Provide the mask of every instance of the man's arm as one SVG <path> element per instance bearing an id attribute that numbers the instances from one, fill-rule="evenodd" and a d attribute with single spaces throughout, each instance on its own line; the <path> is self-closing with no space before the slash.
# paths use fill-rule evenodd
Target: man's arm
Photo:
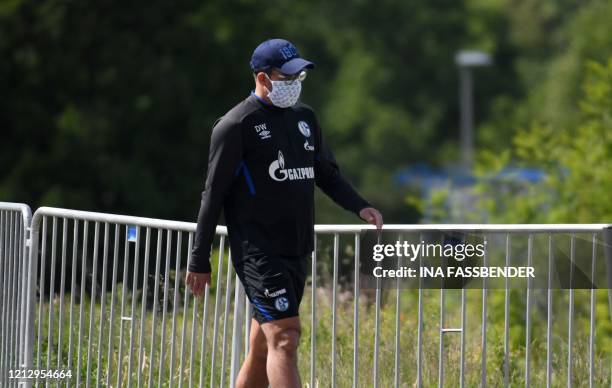
<path id="1" fill-rule="evenodd" d="M 345 179 L 341 173 L 338 165 L 331 151 L 328 147 L 322 136 L 321 130 L 318 124 L 315 127 L 316 143 L 315 150 L 317 154 L 315 156 L 315 177 L 316 183 L 332 200 L 345 209 L 350 211 L 361 217 L 359 213 L 362 209 L 373 207 L 370 203 L 360 196 L 350 183 Z"/>
<path id="2" fill-rule="evenodd" d="M 240 124 L 221 119 L 214 124 L 211 137 L 207 176 L 204 189 L 201 196 L 201 203 L 198 215 L 195 239 L 188 268 L 189 272 L 206 273 L 211 272 L 210 253 L 219 216 L 229 189 L 235 177 L 235 173 L 242 159 L 242 137 Z"/>

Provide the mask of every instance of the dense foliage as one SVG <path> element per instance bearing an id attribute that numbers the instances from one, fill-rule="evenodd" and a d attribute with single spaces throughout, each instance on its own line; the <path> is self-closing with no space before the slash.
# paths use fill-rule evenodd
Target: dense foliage
<path id="1" fill-rule="evenodd" d="M 282 1 L 268 7 L 253 1 L 197 1 L 133 3 L 11 0 L 0 3 L 0 129 L 0 200 L 25 202 L 34 207 L 45 205 L 194 220 L 205 175 L 210 127 L 215 119 L 248 94 L 253 86 L 248 64 L 253 47 L 266 38 L 280 36 L 294 41 L 305 56 L 318 64 L 304 84 L 304 100 L 317 109 L 327 137 L 345 173 L 385 215 L 386 222 L 417 223 L 419 211 L 403 199 L 411 188 L 399 187 L 393 180 L 394 173 L 418 161 L 440 167 L 458 160 L 458 78 L 453 55 L 463 47 L 491 52 L 494 66 L 475 70 L 475 98 L 478 148 L 497 154 L 510 148 L 517 131 L 536 125 L 549 131 L 575 128 L 581 116 L 577 106 L 586 60 L 605 61 L 612 52 L 611 5 L 607 1 L 547 0 L 396 1 L 368 2 Z M 340 210 L 321 194 L 317 214 L 318 222 L 356 222 L 357 218 Z M 545 141 L 543 132 L 531 141 Z"/>

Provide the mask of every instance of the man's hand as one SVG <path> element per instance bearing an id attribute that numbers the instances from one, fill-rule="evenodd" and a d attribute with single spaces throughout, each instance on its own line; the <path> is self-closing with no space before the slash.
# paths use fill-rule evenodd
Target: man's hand
<path id="1" fill-rule="evenodd" d="M 376 225 L 377 229 L 381 231 L 383 224 L 383 218 L 380 212 L 376 209 L 371 207 L 363 208 L 359 213 L 359 215 L 362 219 L 371 224 Z"/>
<path id="2" fill-rule="evenodd" d="M 191 291 L 196 297 L 200 296 L 203 292 L 206 284 L 210 285 L 211 275 L 210 273 L 201 273 L 191 272 L 187 271 L 187 273 L 185 281 L 186 285 L 190 287 Z"/>

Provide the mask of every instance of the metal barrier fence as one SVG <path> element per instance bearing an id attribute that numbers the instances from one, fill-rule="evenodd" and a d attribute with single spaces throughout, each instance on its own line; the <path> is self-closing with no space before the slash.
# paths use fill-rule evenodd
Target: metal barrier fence
<path id="1" fill-rule="evenodd" d="M 0 302 L 0 386 L 9 386 L 9 370 L 18 368 L 21 364 L 25 355 L 23 346 L 26 332 L 25 318 L 27 289 L 26 284 L 27 274 L 26 267 L 29 255 L 29 249 L 26 245 L 31 219 L 31 212 L 28 205 L 0 202 L 0 287 L 1 291 Z"/>
<path id="2" fill-rule="evenodd" d="M 163 220 L 43 207 L 37 210 L 31 222 L 31 239 L 21 237 L 25 248 L 31 240 L 31 252 L 27 270 L 6 275 L 11 279 L 22 276 L 20 300 L 13 287 L 3 288 L 2 302 L 13 297 L 21 303 L 27 290 L 27 308 L 11 309 L 27 321 L 17 345 L 6 332 L 2 318 L 2 345 L 15 346 L 23 368 L 69 372 L 71 377 L 60 380 L 63 386 L 166 387 L 234 386 L 236 376 L 247 351 L 251 308 L 232 266 L 224 227 L 218 227 L 213 259 L 213 280 L 202 298 L 194 298 L 184 289 L 184 275 L 195 232 L 195 224 Z M 441 290 L 364 287 L 360 268 L 362 232 L 370 226 L 318 225 L 310 275 L 301 309 L 303 335 L 298 362 L 304 383 L 313 386 L 448 386 L 525 385 L 610 386 L 612 375 L 612 326 L 610 306 L 598 290 L 488 290 Z M 389 225 L 401 239 L 420 241 L 424 234 L 443 231 L 469 233 L 489 241 L 485 262 L 501 258 L 507 263 L 531 263 L 536 252 L 536 242 L 542 240 L 552 253 L 553 244 L 566 244 L 572 262 L 586 259 L 576 253 L 576 244 L 590 244 L 591 272 L 611 270 L 609 225 Z M 14 368 L 17 363 L 2 359 L 2 368 Z M 10 227 L 0 222 L 2 237 Z M 2 386 L 17 386 L 16 382 L 4 380 Z M 2 269 L 8 263 L 2 250 Z"/>

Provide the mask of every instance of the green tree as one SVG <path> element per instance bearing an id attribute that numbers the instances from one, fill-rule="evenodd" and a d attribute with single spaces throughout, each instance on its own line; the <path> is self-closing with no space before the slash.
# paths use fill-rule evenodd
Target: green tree
<path id="1" fill-rule="evenodd" d="M 517 76 L 509 80 L 518 84 L 514 93 L 499 93 L 490 103 L 489 114 L 479 127 L 477 133 L 479 146 L 499 152 L 507 148 L 518 129 L 530 126 L 535 120 L 541 125 L 554 127 L 577 127 L 581 113 L 576 103 L 581 97 L 581 88 L 586 78 L 585 65 L 588 60 L 605 61 L 612 55 L 612 29 L 609 21 L 612 17 L 612 3 L 604 0 L 579 1 L 575 0 L 521 0 L 517 1 L 503 1 L 501 5 L 508 20 L 508 38 L 515 51 L 510 63 Z"/>
<path id="2" fill-rule="evenodd" d="M 608 60 L 607 64 L 592 62 L 587 63 L 586 80 L 583 86 L 584 97 L 576 107 L 581 111 L 578 126 L 556 128 L 538 123 L 518 133 L 514 138 L 514 147 L 501 155 L 483 152 L 480 168 L 481 173 L 502 168 L 510 162 L 530 166 L 538 166 L 544 170 L 547 177 L 542 184 L 523 187 L 505 194 L 499 191 L 500 186 L 481 184 L 479 188 L 483 204 L 492 222 L 529 223 L 588 223 L 609 222 L 612 218 L 612 204 L 609 200 L 609 194 L 612 190 L 612 175 L 610 171 L 612 164 L 612 60 Z"/>

